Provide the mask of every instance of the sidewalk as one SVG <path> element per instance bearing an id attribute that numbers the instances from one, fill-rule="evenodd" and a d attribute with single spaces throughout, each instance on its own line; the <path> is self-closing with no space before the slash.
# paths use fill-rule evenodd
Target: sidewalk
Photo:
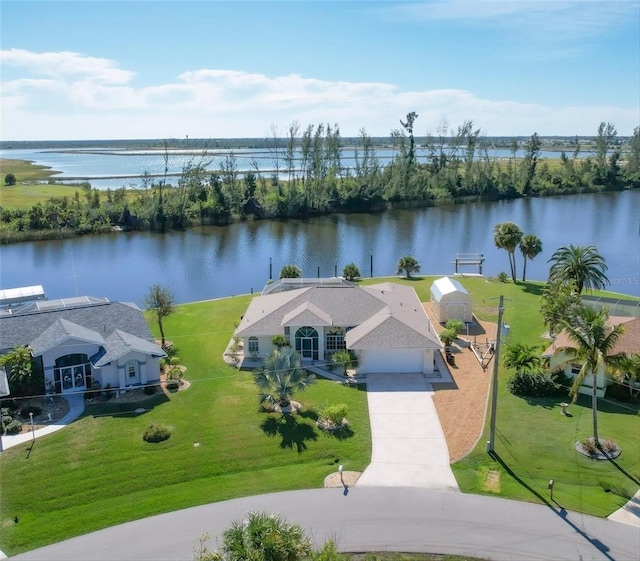
<path id="1" fill-rule="evenodd" d="M 69 404 L 69 412 L 61 419 L 43 428 L 35 430 L 33 433 L 31 431 L 15 435 L 1 435 L 3 451 L 17 445 L 31 441 L 32 439 L 47 435 L 57 431 L 63 428 L 81 415 L 84 409 L 84 399 L 82 394 L 69 394 L 64 396 Z"/>

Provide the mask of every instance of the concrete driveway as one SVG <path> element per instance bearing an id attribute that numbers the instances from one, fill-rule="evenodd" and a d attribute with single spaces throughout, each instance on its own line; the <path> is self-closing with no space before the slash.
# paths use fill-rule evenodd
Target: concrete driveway
<path id="1" fill-rule="evenodd" d="M 450 467 L 448 448 L 432 398 L 433 390 L 425 377 L 420 374 L 369 374 L 366 379 L 368 403 L 372 434 L 372 461 L 357 482 L 355 486 L 414 487 L 436 490 L 460 491 Z"/>

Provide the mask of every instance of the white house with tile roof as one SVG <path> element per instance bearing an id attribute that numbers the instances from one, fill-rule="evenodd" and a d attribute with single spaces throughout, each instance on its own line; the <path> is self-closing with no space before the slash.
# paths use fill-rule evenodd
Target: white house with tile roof
<path id="1" fill-rule="evenodd" d="M 357 374 L 378 372 L 431 374 L 434 369 L 434 353 L 441 349 L 441 344 L 414 289 L 408 286 L 389 282 L 366 286 L 360 286 L 348 283 L 332 283 L 320 278 L 316 283 L 306 282 L 296 289 L 289 283 L 271 284 L 267 293 L 253 299 L 234 334 L 242 339 L 245 355 L 260 359 L 275 348 L 271 340 L 276 334 L 284 335 L 294 349 L 308 362 L 325 363 L 333 352 L 345 348 L 353 351 L 358 358 Z"/>
<path id="2" fill-rule="evenodd" d="M 133 304 L 88 297 L 77 297 L 68 299 L 40 301 L 17 307 L 0 311 L 0 354 L 6 353 L 19 346 L 31 347 L 33 357 L 40 360 L 47 393 L 60 393 L 79 392 L 91 389 L 94 382 L 101 388 L 109 387 L 122 390 L 132 387 L 158 383 L 160 379 L 159 359 L 167 354 L 155 343 L 141 310 Z"/>

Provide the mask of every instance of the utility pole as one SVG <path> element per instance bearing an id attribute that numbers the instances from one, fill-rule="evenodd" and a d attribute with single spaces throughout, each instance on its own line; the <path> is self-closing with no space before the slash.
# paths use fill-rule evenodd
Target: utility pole
<path id="1" fill-rule="evenodd" d="M 496 414 L 498 391 L 498 380 L 499 358 L 500 343 L 502 327 L 502 322 L 504 307 L 504 298 L 501 294 L 499 298 L 498 313 L 497 332 L 493 360 L 492 393 L 492 400 L 490 420 L 490 433 L 489 440 L 487 443 L 487 452 L 490 453 L 494 452 L 495 448 Z"/>

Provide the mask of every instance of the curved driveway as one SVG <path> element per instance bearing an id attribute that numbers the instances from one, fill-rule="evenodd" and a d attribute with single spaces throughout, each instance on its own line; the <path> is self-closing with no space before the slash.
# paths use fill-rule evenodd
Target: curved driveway
<path id="1" fill-rule="evenodd" d="M 489 497 L 413 488 L 356 487 L 345 492 L 341 489 L 318 489 L 257 496 L 210 504 L 156 516 L 117 526 L 25 553 L 14 559 L 47 561 L 106 560 L 194 560 L 193 547 L 206 532 L 211 536 L 210 549 L 217 549 L 217 539 L 232 521 L 240 520 L 250 511 L 278 512 L 288 520 L 303 525 L 318 546 L 332 538 L 342 551 L 384 551 L 429 552 L 471 555 L 499 561 L 590 560 L 637 561 L 640 557 L 640 530 L 636 527 L 539 505 Z"/>

